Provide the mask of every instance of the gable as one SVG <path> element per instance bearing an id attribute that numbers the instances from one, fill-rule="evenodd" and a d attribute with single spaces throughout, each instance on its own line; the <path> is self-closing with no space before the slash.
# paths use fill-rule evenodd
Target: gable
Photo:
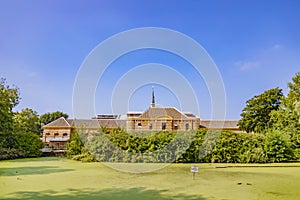
<path id="1" fill-rule="evenodd" d="M 176 119 L 187 119 L 187 116 L 182 113 L 175 108 L 163 108 L 151 107 L 143 113 L 140 117 L 141 118 L 157 118 L 166 117 Z"/>
<path id="2" fill-rule="evenodd" d="M 67 120 L 63 117 L 61 117 L 51 122 L 44 126 L 45 127 L 71 127 Z"/>

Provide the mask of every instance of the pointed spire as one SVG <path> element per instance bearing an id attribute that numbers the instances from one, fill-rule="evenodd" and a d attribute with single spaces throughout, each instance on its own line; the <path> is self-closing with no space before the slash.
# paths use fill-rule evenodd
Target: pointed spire
<path id="1" fill-rule="evenodd" d="M 154 88 L 152 85 L 152 98 L 151 107 L 154 108 L 155 106 L 155 99 L 154 92 Z"/>

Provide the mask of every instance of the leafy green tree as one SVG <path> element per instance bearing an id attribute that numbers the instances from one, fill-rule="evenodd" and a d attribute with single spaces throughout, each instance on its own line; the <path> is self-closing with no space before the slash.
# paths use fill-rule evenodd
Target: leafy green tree
<path id="1" fill-rule="evenodd" d="M 269 131 L 266 135 L 266 137 L 264 147 L 266 154 L 267 157 L 270 162 L 277 162 L 288 161 L 294 159 L 294 154 L 292 149 L 291 146 L 290 136 L 286 133 L 282 131 L 278 130 L 272 130 L 274 131 Z"/>
<path id="2" fill-rule="evenodd" d="M 281 131 L 289 134 L 291 139 L 292 145 L 292 147 L 295 151 L 295 153 L 299 159 L 300 157 L 300 73 L 298 73 L 292 78 L 292 82 L 288 83 L 289 92 L 288 92 L 287 96 L 282 99 L 282 103 L 278 111 L 272 111 L 271 115 L 272 127 L 273 130 L 281 130 Z"/>
<path id="3" fill-rule="evenodd" d="M 11 87 L 7 85 L 5 78 L 1 78 L 0 81 L 0 133 L 12 133 L 13 129 L 13 116 L 14 114 L 12 110 L 19 102 L 19 89 L 17 88 L 11 88 Z"/>
<path id="4" fill-rule="evenodd" d="M 68 114 L 64 113 L 60 111 L 57 111 L 55 112 L 50 113 L 50 112 L 44 114 L 40 116 L 40 122 L 42 126 L 47 124 L 61 117 L 63 117 L 67 119 L 68 118 Z"/>
<path id="5" fill-rule="evenodd" d="M 41 134 L 41 126 L 39 121 L 39 117 L 36 111 L 31 110 L 33 109 L 25 108 L 20 112 L 16 112 L 14 116 L 14 132 L 31 132 L 36 134 L 39 135 Z"/>
<path id="6" fill-rule="evenodd" d="M 270 113 L 274 110 L 278 110 L 281 102 L 281 98 L 283 97 L 283 94 L 281 89 L 277 87 L 266 91 L 262 94 L 253 97 L 246 102 L 246 106 L 243 110 L 241 114 L 241 119 L 238 123 L 240 129 L 245 131 L 248 132 L 256 132 L 260 133 L 262 132 L 271 125 L 270 122 L 270 117 L 271 119 Z"/>
<path id="7" fill-rule="evenodd" d="M 71 137 L 69 143 L 68 143 L 66 148 L 67 152 L 67 156 L 68 158 L 72 158 L 73 156 L 78 155 L 82 153 L 82 148 L 84 147 L 83 142 L 82 142 L 80 137 L 76 130 L 74 130 L 71 135 Z"/>
<path id="8" fill-rule="evenodd" d="M 44 145 L 37 134 L 39 126 L 35 123 L 39 121 L 38 120 L 38 114 L 30 109 L 24 109 L 19 113 L 15 113 L 11 110 L 19 103 L 19 90 L 16 88 L 12 88 L 6 84 L 5 78 L 0 79 L 0 144 L 0 160 L 5 159 L 10 159 L 26 157 L 33 157 L 40 156 L 41 152 L 40 150 Z M 34 131 L 35 133 L 30 132 Z"/>
<path id="9" fill-rule="evenodd" d="M 24 152 L 24 157 L 37 157 L 41 156 L 42 152 L 39 150 L 42 149 L 44 147 L 44 143 L 40 140 L 39 136 L 35 133 L 29 132 L 20 132 L 16 134 L 15 135 L 15 139 L 16 137 L 17 144 L 15 148 L 19 150 Z"/>

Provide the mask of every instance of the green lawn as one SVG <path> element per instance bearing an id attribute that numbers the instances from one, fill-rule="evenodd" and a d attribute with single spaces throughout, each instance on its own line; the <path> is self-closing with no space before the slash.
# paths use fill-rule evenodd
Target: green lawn
<path id="1" fill-rule="evenodd" d="M 153 199 L 220 199 L 248 199 L 277 200 L 275 199 L 300 200 L 300 163 L 286 164 L 258 165 L 226 165 L 196 164 L 201 168 L 194 181 L 189 171 L 192 164 L 172 164 L 160 170 L 149 173 L 139 173 L 135 174 L 122 172 L 117 171 L 99 163 L 83 163 L 60 158 L 41 158 L 37 159 L 24 159 L 0 162 L 0 199 L 112 199 L 116 200 L 131 199 L 140 199 L 144 200 Z M 217 166 L 231 166 L 227 168 L 214 168 Z M 143 164 L 138 165 L 142 169 Z"/>

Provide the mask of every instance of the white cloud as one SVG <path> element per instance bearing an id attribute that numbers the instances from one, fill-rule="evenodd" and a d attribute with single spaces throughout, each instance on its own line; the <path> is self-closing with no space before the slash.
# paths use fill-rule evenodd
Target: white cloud
<path id="1" fill-rule="evenodd" d="M 274 44 L 276 45 L 273 45 L 271 49 L 273 50 L 277 50 L 282 48 L 282 45 L 278 44 Z"/>
<path id="2" fill-rule="evenodd" d="M 256 68 L 258 68 L 260 66 L 260 62 L 258 61 L 238 61 L 234 63 L 236 67 L 237 65 L 241 71 L 245 71 L 250 70 Z"/>

